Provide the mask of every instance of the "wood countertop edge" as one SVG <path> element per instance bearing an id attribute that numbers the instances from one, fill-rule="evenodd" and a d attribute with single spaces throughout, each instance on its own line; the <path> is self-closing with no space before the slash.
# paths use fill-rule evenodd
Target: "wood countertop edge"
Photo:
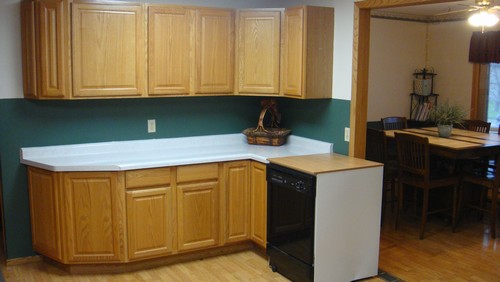
<path id="1" fill-rule="evenodd" d="M 327 154 L 316 154 L 297 156 L 270 158 L 267 160 L 271 163 L 283 166 L 306 173 L 316 175 L 323 173 L 328 173 L 367 168 L 378 167 L 382 166 L 384 164 L 366 160 L 343 155 L 334 153 Z"/>

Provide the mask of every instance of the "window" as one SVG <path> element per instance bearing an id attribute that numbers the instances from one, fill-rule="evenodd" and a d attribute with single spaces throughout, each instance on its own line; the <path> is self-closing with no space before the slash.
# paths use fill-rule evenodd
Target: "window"
<path id="1" fill-rule="evenodd" d="M 491 122 L 492 128 L 498 129 L 500 121 L 500 63 L 489 63 L 489 71 L 487 76 L 488 82 L 487 84 L 488 86 L 486 90 L 487 92 L 487 99 L 488 103 L 487 112 L 487 118 L 488 122 Z"/>

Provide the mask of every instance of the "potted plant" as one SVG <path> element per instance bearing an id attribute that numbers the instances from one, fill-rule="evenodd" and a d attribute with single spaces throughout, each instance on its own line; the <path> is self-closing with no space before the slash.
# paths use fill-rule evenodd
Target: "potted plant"
<path id="1" fill-rule="evenodd" d="M 461 107 L 457 105 L 451 105 L 447 102 L 439 105 L 435 105 L 430 112 L 429 117 L 432 121 L 436 122 L 438 129 L 438 133 L 440 137 L 449 137 L 451 134 L 451 130 L 454 124 L 461 124 L 464 119 L 465 119 L 466 115 L 466 111 Z"/>

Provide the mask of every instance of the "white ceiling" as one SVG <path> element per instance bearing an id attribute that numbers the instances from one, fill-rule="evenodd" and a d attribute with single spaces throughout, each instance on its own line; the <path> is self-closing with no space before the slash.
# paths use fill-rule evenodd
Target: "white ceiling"
<path id="1" fill-rule="evenodd" d="M 403 7 L 382 9 L 372 10 L 372 14 L 376 14 L 378 13 L 386 15 L 387 14 L 393 14 L 408 15 L 420 17 L 431 17 L 437 14 L 446 12 L 450 11 L 463 10 L 467 10 L 469 5 L 475 5 L 476 0 L 461 0 L 463 1 L 449 2 L 436 4 L 432 4 L 409 6 Z M 466 13 L 461 13 L 453 14 L 450 16 L 454 18 L 459 17 L 465 18 L 471 13 Z M 490 0 L 493 6 L 494 5 L 500 6 L 500 0 Z"/>
<path id="2" fill-rule="evenodd" d="M 433 4 L 422 5 L 401 7 L 396 8 L 378 9 L 386 12 L 394 12 L 406 14 L 417 15 L 431 16 L 438 13 L 446 12 L 450 9 L 453 10 L 457 10 L 466 9 L 467 7 L 460 5 L 474 5 L 476 1 L 472 0 L 464 0 L 466 1 L 449 2 L 445 3 Z"/>

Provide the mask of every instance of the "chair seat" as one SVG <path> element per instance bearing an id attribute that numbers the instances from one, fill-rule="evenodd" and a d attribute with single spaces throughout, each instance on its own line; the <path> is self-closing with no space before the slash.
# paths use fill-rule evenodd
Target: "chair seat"
<path id="1" fill-rule="evenodd" d="M 465 173 L 462 180 L 480 185 L 487 186 L 494 185 L 495 178 L 495 174 L 490 171 L 485 172 L 483 171 L 477 171 L 473 172 Z"/>
<path id="2" fill-rule="evenodd" d="M 404 176 L 400 179 L 401 183 L 406 184 L 413 186 L 419 186 L 428 185 L 430 189 L 439 188 L 445 186 L 451 185 L 455 185 L 459 183 L 459 179 L 458 177 L 454 175 L 450 176 L 445 176 L 433 178 L 432 177 L 428 184 L 420 177 L 419 176 L 407 175 L 408 176 Z"/>

